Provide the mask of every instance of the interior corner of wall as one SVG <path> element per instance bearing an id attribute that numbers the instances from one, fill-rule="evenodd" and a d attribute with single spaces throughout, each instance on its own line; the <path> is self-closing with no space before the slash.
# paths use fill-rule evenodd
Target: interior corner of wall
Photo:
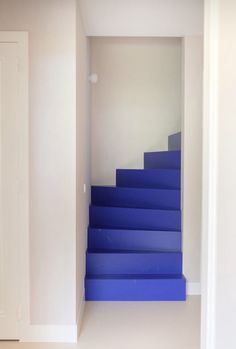
<path id="1" fill-rule="evenodd" d="M 78 301 L 77 318 L 77 328 L 78 336 L 79 336 L 81 331 L 83 319 L 85 307 L 85 297 L 84 292 L 83 292 L 79 300 Z"/>

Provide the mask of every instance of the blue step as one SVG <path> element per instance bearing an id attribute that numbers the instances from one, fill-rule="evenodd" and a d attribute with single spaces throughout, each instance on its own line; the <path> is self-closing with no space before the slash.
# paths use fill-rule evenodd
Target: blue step
<path id="1" fill-rule="evenodd" d="M 102 275 L 98 276 L 87 276 L 85 282 L 85 300 L 90 301 L 184 301 L 186 298 L 186 279 L 181 275 L 137 275 Z"/>
<path id="2" fill-rule="evenodd" d="M 116 172 L 116 185 L 120 187 L 139 187 L 148 188 L 171 189 L 180 189 L 181 179 L 180 170 L 172 169 L 147 169 L 143 170 L 135 169 L 127 170 L 129 169 L 118 169 Z"/>
<path id="3" fill-rule="evenodd" d="M 160 152 L 150 152 L 144 153 L 144 168 L 147 169 L 155 169 L 159 168 L 168 169 L 180 169 L 181 165 L 181 152 L 179 151 L 164 151 Z"/>
<path id="4" fill-rule="evenodd" d="M 172 252 L 128 251 L 118 251 L 88 250 L 86 257 L 86 275 L 117 274 L 165 274 L 182 274 L 182 252 Z"/>
<path id="5" fill-rule="evenodd" d="M 180 210 L 180 190 L 159 189 L 137 188 L 116 187 L 96 186 L 91 187 L 91 201 L 93 205 L 100 206 L 126 207 L 159 209 L 176 210 Z"/>
<path id="6" fill-rule="evenodd" d="M 180 150 L 181 148 L 181 132 L 178 132 L 178 133 L 171 135 L 168 137 L 168 150 Z"/>
<path id="7" fill-rule="evenodd" d="M 90 206 L 90 227 L 95 228 L 133 229 L 144 230 L 156 230 L 177 231 L 181 231 L 181 212 L 172 210 L 162 210 L 144 209 L 130 208 L 108 207 Z"/>
<path id="8" fill-rule="evenodd" d="M 150 251 L 154 250 L 163 251 L 181 251 L 181 231 L 157 231 L 143 230 L 111 229 L 104 229 L 88 228 L 88 248 L 91 249 L 131 250 L 142 251 Z"/>

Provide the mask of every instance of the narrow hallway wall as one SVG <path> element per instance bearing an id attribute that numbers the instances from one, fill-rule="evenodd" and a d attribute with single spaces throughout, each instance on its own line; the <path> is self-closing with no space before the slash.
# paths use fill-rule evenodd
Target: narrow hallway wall
<path id="1" fill-rule="evenodd" d="M 92 141 L 91 145 L 92 157 L 92 184 L 115 184 L 115 168 L 139 168 L 143 166 L 143 151 L 167 150 L 168 135 L 180 131 L 181 125 L 181 38 L 99 38 L 91 38 L 91 72 L 98 74 L 98 82 L 92 85 L 91 94 L 91 115 Z"/>
<path id="2" fill-rule="evenodd" d="M 218 94 L 218 98 L 214 99 L 214 107 L 218 116 L 218 125 L 217 129 L 218 137 L 217 147 L 216 151 L 218 156 L 217 163 L 217 203 L 218 207 L 216 215 L 216 249 L 215 253 L 217 258 L 215 268 L 216 273 L 215 296 L 215 349 L 236 349 L 235 324 L 236 298 L 236 274 L 235 251 L 236 240 L 235 229 L 235 211 L 236 189 L 235 183 L 236 173 L 235 157 L 236 143 L 235 131 L 236 129 L 236 106 L 235 89 L 236 67 L 235 63 L 236 57 L 236 49 L 235 44 L 232 44 L 232 39 L 236 33 L 236 24 L 235 20 L 236 10 L 236 5 L 235 1 L 229 0 L 219 0 L 216 18 L 218 15 L 218 30 L 216 38 L 218 42 L 218 53 L 210 62 L 210 64 L 214 64 L 214 58 L 218 65 L 217 70 L 218 78 L 215 82 Z"/>
<path id="3" fill-rule="evenodd" d="M 192 283 L 192 288 L 193 292 L 200 292 L 200 278 L 201 256 L 201 217 L 202 199 L 201 195 L 202 189 L 202 111 L 203 75 L 203 40 L 202 36 L 195 36 L 191 37 L 187 37 L 183 39 L 183 100 L 182 153 L 182 166 L 183 170 L 182 177 L 182 185 L 184 189 L 182 200 L 183 215 L 182 219 L 183 229 L 184 273 L 188 281 Z"/>
<path id="4" fill-rule="evenodd" d="M 29 56 L 30 134 L 30 264 L 31 268 L 30 281 L 30 305 L 31 325 L 74 325 L 76 321 L 76 257 L 75 253 L 76 225 L 76 57 L 76 0 L 0 0 L 0 30 L 4 31 L 21 30 L 29 32 Z"/>
<path id="5" fill-rule="evenodd" d="M 89 64 L 90 60 L 89 39 L 85 36 L 83 26 L 78 7 L 77 12 L 77 95 L 77 118 L 76 125 L 77 134 L 76 159 L 77 167 L 76 171 L 77 185 L 77 217 L 76 251 L 77 261 L 76 259 L 77 278 L 77 289 L 76 293 L 77 299 L 77 322 L 79 327 L 81 322 L 80 320 L 83 314 L 84 300 L 84 288 L 85 266 L 85 254 L 87 246 L 87 230 L 89 219 L 90 189 L 90 134 L 91 130 L 89 113 L 90 109 L 89 80 Z"/>

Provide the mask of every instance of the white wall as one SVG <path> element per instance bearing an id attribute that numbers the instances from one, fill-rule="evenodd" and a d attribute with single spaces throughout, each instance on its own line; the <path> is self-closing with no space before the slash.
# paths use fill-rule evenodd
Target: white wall
<path id="1" fill-rule="evenodd" d="M 203 73 L 203 39 L 200 35 L 194 37 L 185 37 L 183 40 L 183 103 L 182 150 L 182 160 L 183 176 L 182 181 L 184 190 L 182 199 L 183 217 L 183 234 L 184 268 L 184 273 L 188 281 L 194 283 L 200 283 L 201 251 L 201 219 L 202 167 L 202 95 Z"/>
<path id="2" fill-rule="evenodd" d="M 115 184 L 115 168 L 143 168 L 143 152 L 167 149 L 168 135 L 180 130 L 181 124 L 181 40 L 177 38 L 91 38 L 91 72 L 98 74 L 98 82 L 91 87 L 91 119 L 92 165 L 92 184 Z"/>
<path id="3" fill-rule="evenodd" d="M 235 20 L 236 12 L 236 2 L 231 0 L 219 0 L 219 8 L 218 12 L 219 18 L 218 36 L 219 44 L 219 53 L 216 59 L 218 59 L 218 95 L 214 105 L 218 110 L 218 137 L 217 152 L 218 156 L 217 209 L 217 221 L 216 280 L 216 300 L 215 317 L 216 321 L 215 344 L 215 349 L 233 349 L 236 347 L 235 326 L 236 300 L 236 256 L 235 252 L 236 240 L 235 228 L 236 188 L 235 184 L 236 172 L 235 156 L 236 144 L 235 129 L 236 131 L 236 103 L 235 92 L 236 70 L 235 62 L 236 60 L 236 47 L 232 40 L 236 34 L 236 24 Z"/>
<path id="4" fill-rule="evenodd" d="M 77 311 L 78 323 L 79 325 L 83 313 L 85 264 L 85 255 L 87 243 L 87 233 L 90 198 L 90 124 L 89 105 L 90 101 L 89 94 L 89 50 L 89 40 L 85 35 L 82 21 L 78 10 L 77 12 L 77 128 L 77 204 L 77 240 L 76 244 L 77 248 L 76 252 L 77 256 Z"/>
<path id="5" fill-rule="evenodd" d="M 81 10 L 85 26 L 86 34 L 90 36 L 174 36 L 200 35 L 203 31 L 203 0 L 139 0 L 79 0 Z"/>
<path id="6" fill-rule="evenodd" d="M 202 349 L 221 349 L 225 348 L 232 349 L 236 348 L 235 323 L 236 299 L 236 274 L 235 251 L 236 240 L 235 229 L 235 211 L 236 189 L 235 184 L 236 170 L 235 159 L 236 139 L 235 135 L 236 123 L 235 115 L 236 111 L 235 85 L 236 71 L 235 61 L 236 57 L 236 48 L 232 39 L 236 33 L 236 24 L 235 20 L 236 8 L 236 1 L 226 0 L 215 1 L 205 0 L 204 66 L 204 96 L 203 163 L 203 237 L 202 242 L 203 252 L 202 256 L 203 266 L 202 270 L 203 282 L 202 317 Z"/>
<path id="7" fill-rule="evenodd" d="M 62 325 L 74 324 L 76 320 L 76 273 L 75 269 L 76 207 L 76 81 L 75 63 L 76 47 L 76 8 L 74 0 L 0 0 L 0 30 L 20 30 L 29 31 L 30 85 L 30 205 L 30 256 L 31 272 L 30 276 L 31 296 L 31 324 L 47 324 Z"/>

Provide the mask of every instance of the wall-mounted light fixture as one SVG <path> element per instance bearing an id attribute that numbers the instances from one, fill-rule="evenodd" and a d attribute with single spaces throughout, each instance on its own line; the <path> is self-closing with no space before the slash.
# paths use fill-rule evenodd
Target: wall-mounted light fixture
<path id="1" fill-rule="evenodd" d="M 96 84 L 98 80 L 98 75 L 95 73 L 93 73 L 89 75 L 89 80 L 92 84 Z"/>

